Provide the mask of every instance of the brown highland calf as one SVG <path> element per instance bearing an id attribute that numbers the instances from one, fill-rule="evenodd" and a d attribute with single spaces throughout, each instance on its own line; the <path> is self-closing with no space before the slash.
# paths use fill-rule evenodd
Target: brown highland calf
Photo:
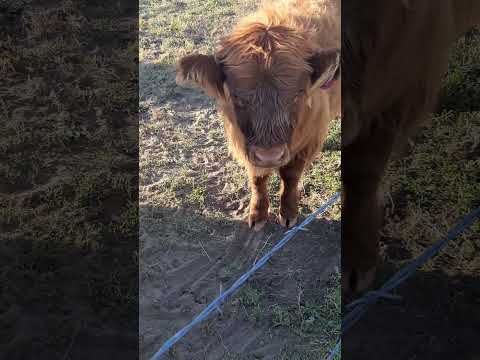
<path id="1" fill-rule="evenodd" d="M 281 179 L 281 198 L 279 220 L 282 225 L 290 227 L 296 223 L 298 212 L 298 184 L 303 171 L 321 148 L 325 139 L 329 122 L 340 114 L 340 10 L 336 0 L 285 0 L 265 3 L 256 13 L 241 20 L 231 33 L 221 40 L 214 55 L 192 55 L 182 58 L 177 65 L 177 84 L 191 83 L 199 86 L 210 96 L 216 99 L 219 110 L 223 113 L 225 130 L 231 153 L 247 169 L 251 192 L 248 224 L 256 230 L 260 230 L 267 222 L 269 205 L 267 183 L 268 177 L 275 171 L 279 172 Z"/>
<path id="2" fill-rule="evenodd" d="M 434 109 L 442 78 L 447 69 L 449 48 L 453 42 L 475 24 L 480 23 L 480 0 L 342 0 L 342 76 L 343 80 L 342 97 L 342 174 L 343 188 L 342 227 L 342 287 L 345 295 L 357 293 L 366 289 L 373 281 L 378 260 L 379 229 L 382 221 L 382 211 L 376 195 L 388 160 L 394 148 L 402 144 L 415 129 Z"/>

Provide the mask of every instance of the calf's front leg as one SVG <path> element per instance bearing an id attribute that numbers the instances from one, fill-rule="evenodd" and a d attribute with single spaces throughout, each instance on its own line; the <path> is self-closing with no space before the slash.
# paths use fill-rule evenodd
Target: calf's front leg
<path id="1" fill-rule="evenodd" d="M 248 221 L 249 227 L 254 229 L 256 231 L 260 231 L 265 225 L 268 219 L 269 200 L 268 193 L 268 182 L 269 174 L 265 175 L 257 175 L 252 172 L 249 175 L 249 180 L 251 192 L 251 196 L 249 210 Z"/>
<path id="2" fill-rule="evenodd" d="M 280 168 L 279 172 L 281 180 L 280 199 L 280 209 L 279 220 L 280 224 L 288 228 L 292 227 L 296 224 L 298 217 L 298 206 L 299 194 L 298 185 L 305 166 L 305 161 L 298 157 L 296 157 L 286 165 Z"/>

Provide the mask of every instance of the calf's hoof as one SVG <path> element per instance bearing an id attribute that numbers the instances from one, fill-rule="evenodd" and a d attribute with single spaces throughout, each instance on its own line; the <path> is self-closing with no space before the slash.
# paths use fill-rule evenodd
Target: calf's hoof
<path id="1" fill-rule="evenodd" d="M 250 228 L 257 232 L 262 230 L 266 224 L 268 219 L 268 215 L 269 214 L 262 216 L 257 213 L 250 213 L 248 217 L 248 222 L 249 228 Z"/>
<path id="2" fill-rule="evenodd" d="M 374 282 L 376 275 L 376 267 L 373 267 L 367 270 L 351 269 L 347 269 L 342 271 L 341 279 L 342 287 L 342 297 L 348 302 L 362 293 L 370 289 Z"/>
<path id="3" fill-rule="evenodd" d="M 279 214 L 278 218 L 278 222 L 283 226 L 287 228 L 292 228 L 297 223 L 298 217 L 296 216 L 290 216 L 290 217 Z"/>

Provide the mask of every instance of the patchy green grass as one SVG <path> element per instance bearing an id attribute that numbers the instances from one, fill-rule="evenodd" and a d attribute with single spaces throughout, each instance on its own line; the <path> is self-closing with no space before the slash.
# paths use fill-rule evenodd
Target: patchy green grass
<path id="1" fill-rule="evenodd" d="M 305 175 L 303 185 L 303 190 L 304 200 L 303 204 L 305 215 L 319 207 L 333 194 L 341 188 L 341 120 L 335 120 L 330 124 L 329 133 L 327 137 L 324 150 L 314 163 L 310 170 Z M 329 212 L 332 219 L 340 221 L 341 215 L 341 206 L 337 203 Z"/>
<path id="2" fill-rule="evenodd" d="M 440 111 L 447 111 L 454 108 L 456 112 L 467 112 L 480 111 L 480 63 L 478 60 L 480 57 L 480 29 L 474 28 L 464 37 L 458 41 L 450 56 L 450 62 L 449 71 L 444 80 L 444 86 L 440 98 Z"/>
<path id="3" fill-rule="evenodd" d="M 276 304 L 272 305 L 272 323 L 274 327 L 279 326 L 284 326 L 292 328 L 298 335 L 305 339 L 305 343 L 310 345 L 312 349 L 316 348 L 319 354 L 334 347 L 340 336 L 340 327 L 339 317 L 341 310 L 341 288 L 335 285 L 340 281 L 340 273 L 333 273 L 331 277 L 329 285 L 323 293 L 323 302 L 298 302 L 297 304 L 289 306 L 283 306 Z"/>
<path id="4" fill-rule="evenodd" d="M 424 127 L 415 140 L 415 145 L 409 155 L 392 163 L 385 183 L 392 200 L 386 198 L 390 216 L 383 231 L 385 236 L 403 240 L 405 246 L 414 256 L 418 256 L 426 247 L 444 235 L 465 215 L 480 205 L 480 114 L 478 105 L 480 104 L 480 67 L 478 60 L 480 53 L 480 33 L 476 29 L 458 42 L 451 52 L 449 71 L 444 80 L 444 85 L 438 113 L 434 114 L 431 124 Z M 476 223 L 455 241 L 450 244 L 435 261 L 428 263 L 424 269 L 438 269 L 448 274 L 478 275 L 480 271 L 480 224 Z"/>
<path id="5" fill-rule="evenodd" d="M 236 298 L 232 300 L 232 305 L 237 306 L 239 311 L 243 310 L 250 321 L 257 322 L 265 321 L 264 311 L 265 305 L 262 301 L 265 295 L 262 289 L 255 287 L 250 284 L 246 284 L 242 289 Z"/>

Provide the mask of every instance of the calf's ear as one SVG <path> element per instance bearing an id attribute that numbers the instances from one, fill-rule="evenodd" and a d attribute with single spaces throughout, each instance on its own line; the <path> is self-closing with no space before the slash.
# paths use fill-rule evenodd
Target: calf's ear
<path id="1" fill-rule="evenodd" d="M 210 55 L 210 56 L 198 54 L 194 55 L 190 55 L 182 58 L 176 63 L 176 81 L 178 85 L 186 85 L 188 84 L 195 85 L 201 88 L 210 96 L 216 98 L 224 96 L 223 85 L 225 78 L 221 65 L 216 62 L 214 56 Z"/>
<path id="2" fill-rule="evenodd" d="M 320 87 L 326 85 L 331 81 L 336 79 L 339 75 L 340 69 L 340 49 L 332 48 L 334 49 L 329 49 L 321 50 L 315 53 L 309 60 L 310 66 L 312 67 L 313 71 L 311 75 L 312 88 Z"/>

